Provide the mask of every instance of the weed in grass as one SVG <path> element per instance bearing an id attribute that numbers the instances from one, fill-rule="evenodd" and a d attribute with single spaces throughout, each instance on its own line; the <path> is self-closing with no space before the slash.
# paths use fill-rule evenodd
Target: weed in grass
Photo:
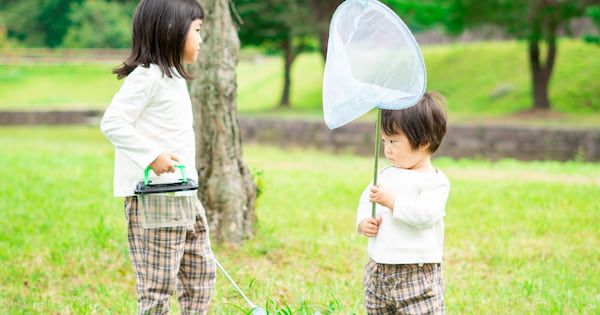
<path id="1" fill-rule="evenodd" d="M 317 304 L 312 304 L 305 299 L 305 296 L 301 296 L 295 300 L 289 303 L 282 301 L 278 301 L 273 298 L 267 298 L 264 309 L 267 314 L 288 315 L 325 315 L 336 314 L 336 310 L 342 309 L 341 308 L 340 302 L 332 296 L 333 299 L 325 304 L 321 305 Z M 247 311 L 247 307 L 245 307 L 229 303 L 226 303 L 231 309 L 239 311 L 239 314 L 251 314 L 252 310 Z"/>

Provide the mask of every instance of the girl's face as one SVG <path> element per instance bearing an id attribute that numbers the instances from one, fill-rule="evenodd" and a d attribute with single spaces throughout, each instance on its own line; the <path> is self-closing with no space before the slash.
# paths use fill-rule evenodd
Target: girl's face
<path id="1" fill-rule="evenodd" d="M 413 150 L 410 145 L 408 138 L 404 133 L 392 135 L 388 135 L 381 131 L 381 140 L 384 145 L 384 149 L 385 157 L 391 162 L 393 166 L 400 168 L 426 172 L 433 170 L 430 160 L 430 155 L 427 145 L 422 146 L 416 150 Z"/>
<path id="2" fill-rule="evenodd" d="M 203 22 L 200 18 L 195 20 L 193 20 L 188 31 L 185 42 L 184 46 L 183 57 L 182 56 L 183 63 L 192 63 L 196 61 L 197 56 L 199 49 L 200 44 L 202 43 L 202 39 L 199 32 Z"/>

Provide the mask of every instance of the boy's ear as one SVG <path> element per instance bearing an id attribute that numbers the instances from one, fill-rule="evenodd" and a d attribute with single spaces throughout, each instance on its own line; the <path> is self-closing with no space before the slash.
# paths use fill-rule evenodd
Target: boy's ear
<path id="1" fill-rule="evenodd" d="M 419 151 L 429 151 L 430 143 L 424 143 L 426 144 L 421 144 L 419 147 Z"/>

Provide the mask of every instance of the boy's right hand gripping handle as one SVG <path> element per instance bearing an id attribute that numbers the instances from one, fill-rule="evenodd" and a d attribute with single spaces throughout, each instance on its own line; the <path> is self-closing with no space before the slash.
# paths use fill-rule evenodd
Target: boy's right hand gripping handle
<path id="1" fill-rule="evenodd" d="M 176 163 L 172 166 L 179 168 L 181 173 L 183 183 L 187 183 L 187 180 L 185 172 L 185 165 Z M 149 185 L 149 171 L 153 169 L 149 166 L 145 169 L 144 174 L 144 185 Z"/>

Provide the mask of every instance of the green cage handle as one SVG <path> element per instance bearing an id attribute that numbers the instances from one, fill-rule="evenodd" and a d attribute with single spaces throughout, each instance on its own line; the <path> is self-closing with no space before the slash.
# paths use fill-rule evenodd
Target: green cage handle
<path id="1" fill-rule="evenodd" d="M 179 164 L 175 164 L 172 166 L 179 168 L 181 173 L 183 183 L 187 183 L 187 179 L 185 173 L 185 165 Z M 144 185 L 149 185 L 149 181 L 148 176 L 149 178 L 149 172 L 152 168 L 149 166 L 145 169 L 144 176 Z"/>

